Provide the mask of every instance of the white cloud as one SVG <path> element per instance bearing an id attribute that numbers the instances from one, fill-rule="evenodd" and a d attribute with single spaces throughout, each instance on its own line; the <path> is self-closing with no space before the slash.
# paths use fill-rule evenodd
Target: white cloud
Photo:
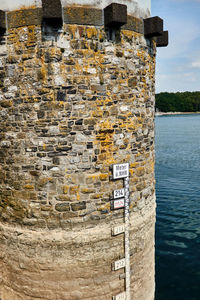
<path id="1" fill-rule="evenodd" d="M 200 68 L 200 59 L 192 62 L 192 67 L 195 68 Z"/>
<path id="2" fill-rule="evenodd" d="M 185 78 L 185 82 L 196 82 L 197 80 L 196 74 L 192 72 L 187 72 L 189 73 L 184 73 L 183 76 Z"/>

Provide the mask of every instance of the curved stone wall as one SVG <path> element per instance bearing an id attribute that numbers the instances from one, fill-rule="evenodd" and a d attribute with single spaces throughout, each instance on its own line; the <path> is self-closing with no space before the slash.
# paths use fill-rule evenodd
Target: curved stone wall
<path id="1" fill-rule="evenodd" d="M 16 18 L 11 17 L 7 34 L 1 41 L 0 50 L 0 104 L 1 108 L 0 155 L 1 164 L 0 169 L 0 296 L 1 300 L 66 299 L 108 299 L 124 290 L 123 269 L 113 272 L 111 266 L 114 261 L 124 257 L 124 235 L 113 237 L 110 232 L 112 227 L 123 223 L 123 210 L 111 211 L 110 199 L 114 190 L 123 186 L 122 180 L 114 181 L 110 180 L 110 166 L 115 163 L 130 162 L 130 218 L 131 224 L 130 235 L 131 257 L 131 300 L 152 300 L 154 296 L 154 227 L 155 219 L 154 162 L 154 94 L 155 44 L 148 46 L 142 32 L 143 28 L 139 20 L 133 18 L 131 24 L 125 25 L 116 35 L 114 40 L 109 40 L 103 26 L 64 24 L 61 33 L 46 34 L 39 24 L 26 25 L 19 23 L 20 18 L 19 13 Z"/>

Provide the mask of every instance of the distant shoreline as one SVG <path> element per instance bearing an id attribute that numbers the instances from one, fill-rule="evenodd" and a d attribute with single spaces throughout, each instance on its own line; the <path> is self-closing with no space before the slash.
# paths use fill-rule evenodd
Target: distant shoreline
<path id="1" fill-rule="evenodd" d="M 200 112 L 155 112 L 155 116 L 159 116 L 170 115 L 179 115 L 186 114 L 184 115 L 191 114 L 200 114 Z"/>

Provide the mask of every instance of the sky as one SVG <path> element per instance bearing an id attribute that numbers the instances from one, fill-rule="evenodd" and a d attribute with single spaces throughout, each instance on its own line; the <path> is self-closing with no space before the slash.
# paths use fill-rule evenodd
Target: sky
<path id="1" fill-rule="evenodd" d="M 163 92 L 194 91 L 200 91 L 200 0 L 152 0 L 151 13 L 152 16 L 160 16 L 164 21 L 164 30 L 169 30 L 169 43 L 168 47 L 162 48 L 157 48 L 156 79 L 156 93 Z"/>

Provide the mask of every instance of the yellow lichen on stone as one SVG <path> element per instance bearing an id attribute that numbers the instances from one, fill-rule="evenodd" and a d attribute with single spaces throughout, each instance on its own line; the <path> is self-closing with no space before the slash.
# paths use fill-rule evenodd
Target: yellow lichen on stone
<path id="1" fill-rule="evenodd" d="M 87 36 L 90 40 L 92 37 L 96 37 L 97 35 L 97 31 L 95 27 L 88 27 L 86 30 L 87 34 Z"/>
<path id="2" fill-rule="evenodd" d="M 111 210 L 110 209 L 111 204 L 110 203 L 106 203 L 106 204 L 98 208 L 98 212 L 99 211 Z"/>
<path id="3" fill-rule="evenodd" d="M 107 174 L 100 174 L 100 176 L 99 177 L 101 181 L 106 181 L 109 177 L 109 175 Z"/>
<path id="4" fill-rule="evenodd" d="M 30 184 L 26 184 L 24 187 L 24 189 L 29 190 L 34 190 L 34 185 Z"/>
<path id="5" fill-rule="evenodd" d="M 69 186 L 68 185 L 64 185 L 63 188 L 63 192 L 64 194 L 68 194 L 69 190 Z"/>
<path id="6" fill-rule="evenodd" d="M 86 194 L 90 194 L 95 192 L 97 190 L 90 188 L 81 188 L 81 193 Z"/>
<path id="7" fill-rule="evenodd" d="M 141 176 L 145 174 L 145 168 L 143 167 L 138 167 L 136 170 L 136 174 L 137 176 Z"/>
<path id="8" fill-rule="evenodd" d="M 80 186 L 71 186 L 69 189 L 70 196 L 71 195 L 75 195 L 79 192 Z"/>

